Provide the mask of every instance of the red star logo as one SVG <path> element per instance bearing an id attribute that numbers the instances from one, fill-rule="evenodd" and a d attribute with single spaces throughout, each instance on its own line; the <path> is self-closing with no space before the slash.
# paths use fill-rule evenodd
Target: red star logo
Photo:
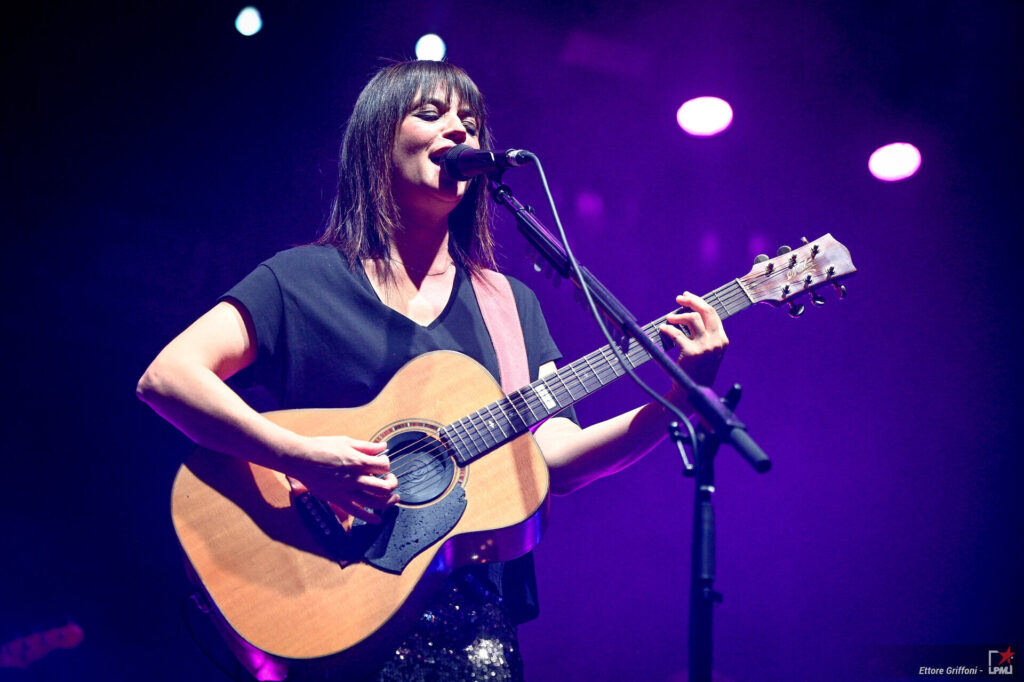
<path id="1" fill-rule="evenodd" d="M 1006 663 L 1010 662 L 1015 653 L 1011 651 L 1009 645 L 1005 652 L 997 652 L 1002 657 L 997 665 L 1002 665 Z"/>

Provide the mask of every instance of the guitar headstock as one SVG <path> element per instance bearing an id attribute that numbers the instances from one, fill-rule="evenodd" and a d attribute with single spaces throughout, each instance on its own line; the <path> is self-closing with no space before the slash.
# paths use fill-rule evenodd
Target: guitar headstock
<path id="1" fill-rule="evenodd" d="M 753 302 L 765 302 L 778 306 L 788 302 L 791 316 L 799 316 L 805 307 L 796 303 L 792 299 L 808 292 L 814 305 L 823 305 L 826 300 L 815 291 L 820 287 L 827 285 L 834 286 L 841 298 L 845 297 L 846 289 L 839 281 L 857 272 L 851 260 L 849 250 L 827 233 L 818 239 L 808 242 L 796 249 L 781 248 L 777 257 L 768 260 L 766 256 L 759 256 L 753 269 L 739 280 Z"/>

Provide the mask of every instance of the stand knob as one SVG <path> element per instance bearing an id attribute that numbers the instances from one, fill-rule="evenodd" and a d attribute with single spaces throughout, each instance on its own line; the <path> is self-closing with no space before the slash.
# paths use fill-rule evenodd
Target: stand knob
<path id="1" fill-rule="evenodd" d="M 705 600 L 711 603 L 722 603 L 724 599 L 723 594 L 709 587 L 705 587 L 702 591 L 702 595 Z"/>

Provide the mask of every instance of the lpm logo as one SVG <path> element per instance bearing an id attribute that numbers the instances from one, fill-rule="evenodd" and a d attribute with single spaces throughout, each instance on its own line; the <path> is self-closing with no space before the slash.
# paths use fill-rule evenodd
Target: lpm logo
<path id="1" fill-rule="evenodd" d="M 1016 654 L 1009 645 L 1005 651 L 993 650 L 988 650 L 988 675 L 1013 675 L 1013 659 Z"/>

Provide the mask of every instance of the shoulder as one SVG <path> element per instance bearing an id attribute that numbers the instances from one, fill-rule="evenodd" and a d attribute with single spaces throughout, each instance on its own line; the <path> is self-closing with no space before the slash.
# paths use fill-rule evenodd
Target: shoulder
<path id="1" fill-rule="evenodd" d="M 272 272 L 282 286 L 312 284 L 319 286 L 329 282 L 334 286 L 344 283 L 355 283 L 358 279 L 345 258 L 337 249 L 331 246 L 311 245 L 304 245 L 281 251 L 265 261 L 261 265 Z"/>
<path id="2" fill-rule="evenodd" d="M 263 262 L 262 264 L 277 272 L 299 268 L 320 267 L 331 269 L 341 268 L 345 270 L 349 269 L 345 260 L 337 249 L 333 247 L 312 244 L 294 247 L 281 251 Z"/>
<path id="3" fill-rule="evenodd" d="M 523 309 L 540 311 L 540 305 L 534 290 L 520 280 L 511 276 L 505 275 L 512 289 L 517 304 L 522 311 Z"/>
<path id="4" fill-rule="evenodd" d="M 506 280 L 509 285 L 517 301 L 531 299 L 536 301 L 536 296 L 531 288 L 520 280 L 507 274 L 498 272 L 494 270 L 486 269 L 482 271 L 485 280 L 491 281 L 495 278 Z"/>

